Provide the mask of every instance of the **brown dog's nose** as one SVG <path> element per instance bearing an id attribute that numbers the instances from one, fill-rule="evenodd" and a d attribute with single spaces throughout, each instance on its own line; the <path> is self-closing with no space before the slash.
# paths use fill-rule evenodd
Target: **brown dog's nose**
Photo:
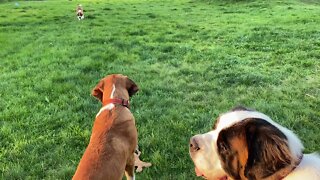
<path id="1" fill-rule="evenodd" d="M 192 137 L 190 140 L 190 146 L 189 144 L 190 148 L 190 152 L 196 152 L 196 151 L 200 150 L 199 143 L 198 145 L 197 138 L 196 137 Z"/>

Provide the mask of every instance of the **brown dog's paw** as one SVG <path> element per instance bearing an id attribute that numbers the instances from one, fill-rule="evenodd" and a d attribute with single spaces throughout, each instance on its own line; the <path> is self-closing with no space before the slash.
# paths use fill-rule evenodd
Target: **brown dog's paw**
<path id="1" fill-rule="evenodd" d="M 139 159 L 140 152 L 139 155 L 135 153 L 134 152 L 135 162 L 135 167 L 137 167 L 136 172 L 140 172 L 144 169 L 142 168 L 149 167 L 153 164 L 145 162 L 144 162 Z"/>

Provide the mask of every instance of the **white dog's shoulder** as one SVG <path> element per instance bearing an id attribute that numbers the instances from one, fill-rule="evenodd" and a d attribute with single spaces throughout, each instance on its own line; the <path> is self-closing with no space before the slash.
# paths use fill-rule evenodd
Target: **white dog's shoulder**
<path id="1" fill-rule="evenodd" d="M 304 180 L 302 179 L 309 180 L 320 180 L 320 157 L 317 153 L 314 153 L 310 154 L 304 154 L 303 158 L 300 164 L 296 168 L 296 169 L 289 174 L 284 180 Z"/>

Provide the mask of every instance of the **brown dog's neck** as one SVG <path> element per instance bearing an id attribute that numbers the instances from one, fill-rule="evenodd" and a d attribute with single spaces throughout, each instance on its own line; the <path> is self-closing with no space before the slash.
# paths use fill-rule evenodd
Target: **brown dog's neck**
<path id="1" fill-rule="evenodd" d="M 105 106 L 109 104 L 110 102 L 110 99 L 121 99 L 119 100 L 111 100 L 112 102 L 110 103 L 118 104 L 124 104 L 122 103 L 118 103 L 123 100 L 124 100 L 128 102 L 127 104 L 129 104 L 129 96 L 127 90 L 123 88 L 115 86 L 117 85 L 115 84 L 113 84 L 111 92 L 110 91 L 103 95 L 103 99 L 102 102 L 103 106 Z"/>
<path id="2" fill-rule="evenodd" d="M 129 95 L 125 93 L 126 90 L 121 89 L 123 88 L 116 88 L 115 84 L 113 84 L 113 87 L 110 93 L 110 90 L 107 91 L 107 93 L 103 94 L 102 104 L 103 106 L 100 110 L 96 116 L 97 118 L 103 111 L 108 110 L 112 110 L 115 106 L 116 105 L 120 105 L 129 109 Z M 123 97 L 125 98 L 122 98 Z"/>
<path id="3" fill-rule="evenodd" d="M 129 109 L 130 109 L 130 105 L 129 100 L 124 99 L 120 98 L 114 98 L 110 99 L 107 99 L 105 103 L 105 105 L 110 104 L 108 103 L 119 104 L 123 106 L 128 108 Z"/>

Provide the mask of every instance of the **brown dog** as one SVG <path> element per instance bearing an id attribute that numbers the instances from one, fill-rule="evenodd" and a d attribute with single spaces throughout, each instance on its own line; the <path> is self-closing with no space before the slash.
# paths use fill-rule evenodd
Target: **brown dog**
<path id="1" fill-rule="evenodd" d="M 129 98 L 138 91 L 137 85 L 127 77 L 119 74 L 115 75 L 110 75 L 103 78 L 93 90 L 92 95 L 99 99 L 102 103 L 103 106 L 98 113 L 93 126 L 92 133 L 89 144 L 80 162 L 73 178 L 75 180 L 93 179 L 116 180 L 121 180 L 125 171 L 126 179 L 134 179 L 134 152 L 137 145 L 137 131 L 134 118 L 129 109 Z"/>

